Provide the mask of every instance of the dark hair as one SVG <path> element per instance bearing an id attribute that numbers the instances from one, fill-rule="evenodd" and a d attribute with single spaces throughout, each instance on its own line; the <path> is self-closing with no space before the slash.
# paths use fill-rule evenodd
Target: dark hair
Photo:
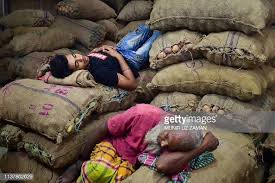
<path id="1" fill-rule="evenodd" d="M 57 55 L 51 59 L 50 64 L 49 62 L 51 72 L 54 77 L 59 78 L 63 78 L 69 76 L 73 71 L 69 69 L 68 61 L 65 55 Z"/>

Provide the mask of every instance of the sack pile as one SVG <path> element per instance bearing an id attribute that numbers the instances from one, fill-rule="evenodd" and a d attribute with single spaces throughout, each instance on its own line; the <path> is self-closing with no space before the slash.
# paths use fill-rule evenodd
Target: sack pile
<path id="1" fill-rule="evenodd" d="M 48 11 L 34 10 L 18 10 L 0 19 L 0 24 L 6 28 L 0 35 L 0 84 L 5 85 L 0 92 L 0 145 L 8 148 L 10 152 L 1 160 L 0 169 L 4 172 L 32 172 L 35 176 L 32 182 L 55 182 L 62 169 L 76 161 L 85 144 L 88 135 L 93 133 L 99 125 L 118 112 L 133 106 L 134 102 L 143 103 L 150 103 L 169 112 L 196 112 L 215 113 L 231 120 L 234 124 L 255 129 L 263 127 L 265 122 L 253 118 L 247 123 L 242 123 L 256 111 L 270 111 L 275 108 L 275 97 L 274 93 L 275 73 L 272 62 L 275 58 L 275 28 L 270 26 L 272 21 L 272 12 L 270 2 L 263 0 L 230 0 L 202 0 L 198 1 L 178 0 L 143 0 L 62 0 L 56 6 L 58 16 L 54 17 Z M 107 40 L 117 42 L 128 33 L 144 23 L 148 23 L 151 29 L 162 31 L 162 35 L 153 43 L 149 56 L 150 68 L 140 72 L 139 85 L 135 92 L 129 92 L 100 85 L 88 88 L 50 84 L 35 80 L 39 68 L 56 54 L 87 53 Z M 255 160 L 257 147 L 253 144 L 252 136 L 224 131 L 213 132 L 219 139 L 221 144 L 214 153 L 216 160 L 212 166 L 194 172 L 189 182 L 198 183 L 202 180 L 211 183 L 261 182 L 263 170 Z M 165 182 L 168 178 L 142 166 L 124 182 Z M 273 136 L 270 134 L 264 146 L 272 149 Z M 12 159 L 16 164 L 9 163 Z M 31 171 L 28 167 L 34 167 Z"/>

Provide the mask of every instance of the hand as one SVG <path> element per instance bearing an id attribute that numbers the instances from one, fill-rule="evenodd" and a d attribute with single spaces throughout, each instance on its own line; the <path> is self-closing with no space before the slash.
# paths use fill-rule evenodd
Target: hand
<path id="1" fill-rule="evenodd" d="M 115 48 L 111 46 L 104 45 L 103 47 L 102 45 L 102 50 L 103 52 L 108 54 L 116 58 L 122 57 L 121 56 L 121 54 L 115 50 Z"/>
<path id="2" fill-rule="evenodd" d="M 50 76 L 51 76 L 51 72 L 46 72 L 45 74 L 37 78 L 39 80 L 41 80 L 45 82 L 46 83 L 47 83 Z"/>
<path id="3" fill-rule="evenodd" d="M 205 148 L 206 151 L 213 151 L 218 148 L 219 143 L 218 139 L 210 132 L 209 133 L 208 131 L 204 137 L 202 144 L 202 147 Z"/>

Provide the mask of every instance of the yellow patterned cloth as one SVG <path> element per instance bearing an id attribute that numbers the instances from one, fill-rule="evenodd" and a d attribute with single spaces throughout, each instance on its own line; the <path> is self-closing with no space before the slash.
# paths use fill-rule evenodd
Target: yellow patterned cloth
<path id="1" fill-rule="evenodd" d="M 128 161 L 122 160 L 111 143 L 104 141 L 98 144 L 97 144 L 93 152 L 91 153 L 90 160 L 83 163 L 81 170 L 81 174 L 77 181 L 77 183 L 113 183 L 120 182 L 129 176 L 135 171 L 132 165 Z"/>

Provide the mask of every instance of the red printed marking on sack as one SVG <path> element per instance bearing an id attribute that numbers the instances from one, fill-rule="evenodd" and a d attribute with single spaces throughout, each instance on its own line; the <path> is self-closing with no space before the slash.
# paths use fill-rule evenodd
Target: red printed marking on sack
<path id="1" fill-rule="evenodd" d="M 61 86 L 53 85 L 48 88 L 43 88 L 46 90 L 52 93 L 53 93 L 63 96 L 67 96 L 69 92 L 73 87 L 69 86 Z"/>
<path id="2" fill-rule="evenodd" d="M 102 60 L 106 60 L 107 58 L 108 57 L 104 55 L 99 53 L 91 53 L 87 56 L 95 57 L 98 58 Z"/>
<path id="3" fill-rule="evenodd" d="M 54 107 L 54 105 L 50 104 L 44 104 L 42 108 L 43 111 L 39 112 L 39 115 L 46 116 L 50 115 L 49 114 L 49 110 L 50 112 Z"/>

